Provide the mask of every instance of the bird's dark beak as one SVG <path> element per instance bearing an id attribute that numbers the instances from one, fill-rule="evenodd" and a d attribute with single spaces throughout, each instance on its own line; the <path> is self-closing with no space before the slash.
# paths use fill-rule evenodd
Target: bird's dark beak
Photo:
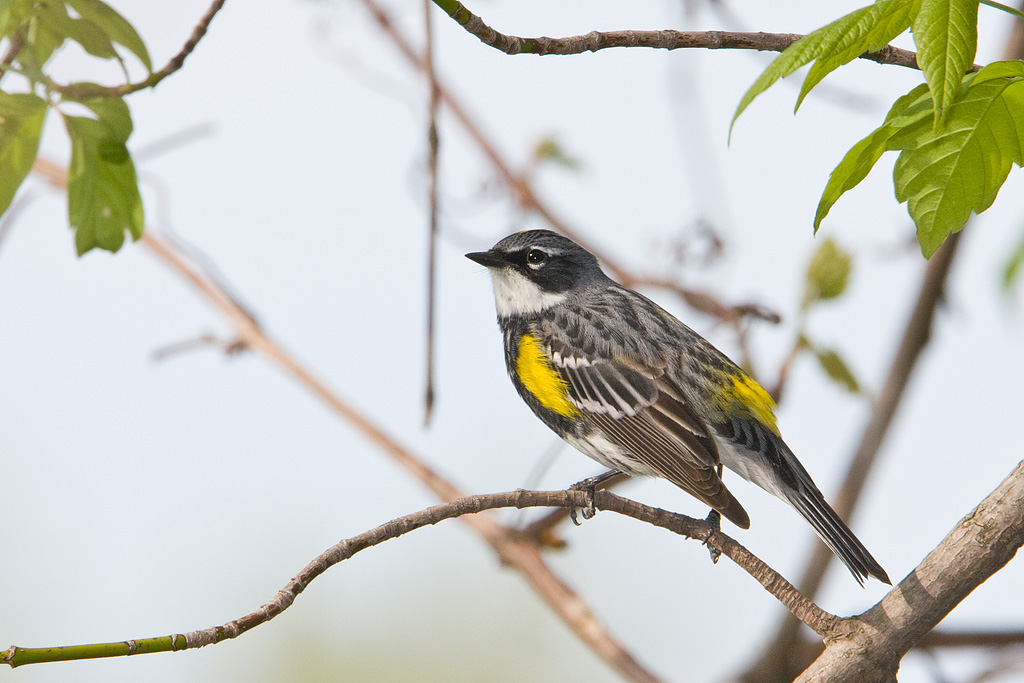
<path id="1" fill-rule="evenodd" d="M 465 256 L 477 263 L 489 268 L 494 267 L 501 267 L 507 265 L 507 262 L 501 254 L 492 250 L 484 252 L 475 252 L 466 254 Z"/>

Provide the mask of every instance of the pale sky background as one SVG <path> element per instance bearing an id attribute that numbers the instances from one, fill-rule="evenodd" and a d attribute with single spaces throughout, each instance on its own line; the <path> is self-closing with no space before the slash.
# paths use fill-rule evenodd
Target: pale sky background
<path id="1" fill-rule="evenodd" d="M 427 491 L 287 377 L 253 353 L 229 358 L 209 347 L 154 363 L 153 351 L 206 333 L 227 334 L 226 323 L 143 247 L 75 257 L 64 197 L 32 181 L 34 196 L 0 246 L 0 451 L 3 463 L 0 647 L 68 645 L 164 635 L 222 624 L 262 605 L 314 556 L 337 541 L 436 502 Z M 431 428 L 422 429 L 425 302 L 425 88 L 357 2 L 229 2 L 181 73 L 130 99 L 149 226 L 173 230 L 207 254 L 272 334 L 354 405 L 470 493 L 519 488 L 556 439 L 521 403 L 505 376 L 489 280 L 483 268 L 462 258 L 514 230 L 543 226 L 516 213 L 479 154 L 448 116 L 442 118 L 443 239 L 439 253 L 437 400 Z M 511 160 L 522 165 L 536 141 L 550 135 L 583 164 L 580 172 L 543 169 L 536 186 L 546 201 L 598 246 L 637 269 L 715 292 L 727 301 L 757 301 L 782 313 L 782 326 L 756 325 L 751 347 L 768 384 L 793 338 L 805 264 L 817 245 L 810 222 L 828 174 L 849 147 L 880 122 L 890 101 L 920 82 L 920 73 L 865 62 L 829 78 L 794 118 L 795 84 L 775 86 L 740 119 L 728 148 L 725 135 L 735 104 L 771 56 L 750 53 L 620 50 L 570 57 L 506 56 L 483 45 L 435 10 L 439 73 Z M 62 681 L 612 681 L 617 680 L 472 533 L 455 521 L 365 551 L 314 582 L 286 614 L 234 641 L 192 652 L 26 667 L 3 675 L 20 683 Z M 1016 169 L 992 210 L 971 225 L 951 278 L 949 296 L 852 526 L 895 581 L 904 577 L 1021 460 L 1022 304 L 1001 297 L 998 270 L 1024 228 L 1021 173 Z M 713 567 L 701 545 L 607 513 L 564 533 L 571 545 L 548 559 L 642 663 L 669 681 L 720 681 L 750 663 L 783 609 L 727 559 Z M 890 154 L 862 185 L 836 205 L 822 232 L 857 254 L 848 296 L 813 313 L 814 339 L 839 348 L 869 391 L 879 389 L 924 268 L 905 209 L 893 199 Z M 485 1 L 468 5 L 509 34 L 558 36 L 631 27 L 807 32 L 859 5 L 855 2 L 731 2 L 737 24 L 699 9 L 686 18 L 677 3 Z M 807 358 L 798 363 L 779 416 L 783 434 L 830 499 L 869 412 L 866 400 L 844 394 Z M 750 531 L 725 529 L 791 580 L 801 571 L 814 534 L 791 509 L 732 475 L 727 481 L 754 519 Z M 208 3 L 113 2 L 138 29 L 159 66 L 177 52 Z M 977 591 L 947 620 L 952 627 L 1021 627 L 1024 569 L 1018 559 Z M 713 222 L 728 250 L 712 267 L 675 271 L 666 246 L 687 235 L 701 216 Z M 819 603 L 839 615 L 860 612 L 885 595 L 878 581 L 861 590 L 842 566 L 833 565 Z M 665 482 L 643 481 L 619 489 L 644 502 L 703 517 L 701 505 Z M 599 469 L 566 447 L 537 487 L 561 489 Z M 649 294 L 731 354 L 735 349 L 729 333 L 660 290 Z M 999 58 L 1010 22 L 984 7 L 979 62 Z M 49 118 L 42 154 L 63 163 L 69 151 L 59 119 Z M 391 2 L 401 26 L 421 40 L 421 3 Z M 900 673 L 905 683 L 935 680 L 932 661 L 912 654 Z M 940 656 L 946 681 L 963 680 L 983 658 Z M 58 73 L 96 78 L 98 65 L 68 52 Z M 197 126 L 210 133 L 159 154 L 151 146 Z"/>

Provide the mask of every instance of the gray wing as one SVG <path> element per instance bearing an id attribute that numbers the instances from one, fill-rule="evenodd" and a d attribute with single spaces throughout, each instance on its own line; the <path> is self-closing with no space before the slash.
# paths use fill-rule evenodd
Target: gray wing
<path id="1" fill-rule="evenodd" d="M 591 426 L 597 429 L 628 458 L 637 461 L 641 466 L 638 470 L 648 470 L 668 480 L 715 509 L 742 528 L 749 528 L 749 518 L 739 503 L 726 488 L 718 474 L 719 456 L 715 443 L 707 427 L 687 403 L 681 392 L 667 381 L 662 370 L 632 367 L 626 359 L 582 353 L 562 339 L 551 343 L 552 364 L 568 387 L 569 398 Z"/>

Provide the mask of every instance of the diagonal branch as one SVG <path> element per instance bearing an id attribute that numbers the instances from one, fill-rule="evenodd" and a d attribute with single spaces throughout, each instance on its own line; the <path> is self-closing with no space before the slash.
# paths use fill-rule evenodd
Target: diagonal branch
<path id="1" fill-rule="evenodd" d="M 427 526 L 497 508 L 560 507 L 584 507 L 590 504 L 588 493 L 580 490 L 556 491 L 517 491 L 466 496 L 399 518 L 336 544 L 311 562 L 267 603 L 248 615 L 219 626 L 183 634 L 136 640 L 59 648 L 20 648 L 13 645 L 0 660 L 13 668 L 25 664 L 194 649 L 235 638 L 283 613 L 313 581 L 331 567 L 354 556 L 361 551 Z M 791 584 L 737 542 L 705 521 L 654 508 L 599 490 L 593 500 L 595 508 L 621 514 L 703 542 L 726 555 L 747 571 L 806 624 L 822 636 L 833 631 L 842 622 L 839 618 L 824 611 L 799 594 Z M 652 676 L 633 680 L 655 680 Z"/>
<path id="2" fill-rule="evenodd" d="M 626 30 L 603 32 L 593 31 L 584 35 L 559 38 L 540 37 L 526 38 L 503 34 L 490 27 L 457 0 L 432 0 L 468 32 L 477 37 L 485 44 L 507 54 L 570 55 L 617 47 L 640 47 L 671 50 L 694 48 L 751 50 L 781 52 L 801 38 L 801 34 L 787 34 L 755 32 L 651 30 Z M 861 58 L 881 63 L 917 69 L 916 53 L 891 46 L 887 46 L 879 51 L 866 53 Z"/>
<path id="3" fill-rule="evenodd" d="M 226 0 L 213 0 L 210 6 L 193 29 L 192 33 L 180 51 L 170 59 L 164 67 L 152 73 L 145 79 L 138 82 L 106 87 L 90 83 L 82 83 L 63 85 L 51 82 L 48 84 L 51 89 L 70 99 L 83 99 L 93 97 L 121 97 L 145 89 L 154 87 L 166 78 L 179 70 L 206 34 L 212 20 L 224 5 Z"/>
<path id="4" fill-rule="evenodd" d="M 992 493 L 955 525 L 939 545 L 904 579 L 877 604 L 863 614 L 845 621 L 827 642 L 825 653 L 796 680 L 802 682 L 819 681 L 869 683 L 895 680 L 895 673 L 904 655 L 976 588 L 1009 562 L 1024 543 L 1024 461 L 1021 461 Z"/>

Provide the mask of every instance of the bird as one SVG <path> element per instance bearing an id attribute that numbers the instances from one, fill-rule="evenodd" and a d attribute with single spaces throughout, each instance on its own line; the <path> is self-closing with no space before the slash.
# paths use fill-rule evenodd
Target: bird
<path id="1" fill-rule="evenodd" d="M 618 474 L 664 478 L 744 530 L 750 527 L 749 515 L 723 482 L 721 465 L 794 507 L 861 585 L 870 577 L 892 585 L 885 571 L 827 502 L 809 474 L 782 438 L 774 411 L 775 401 L 753 378 L 700 335 L 644 295 L 619 284 L 605 274 L 595 256 L 570 239 L 549 230 L 527 230 L 503 238 L 487 251 L 468 253 L 466 257 L 489 269 L 508 374 L 517 392 L 537 417 L 571 446 Z"/>

